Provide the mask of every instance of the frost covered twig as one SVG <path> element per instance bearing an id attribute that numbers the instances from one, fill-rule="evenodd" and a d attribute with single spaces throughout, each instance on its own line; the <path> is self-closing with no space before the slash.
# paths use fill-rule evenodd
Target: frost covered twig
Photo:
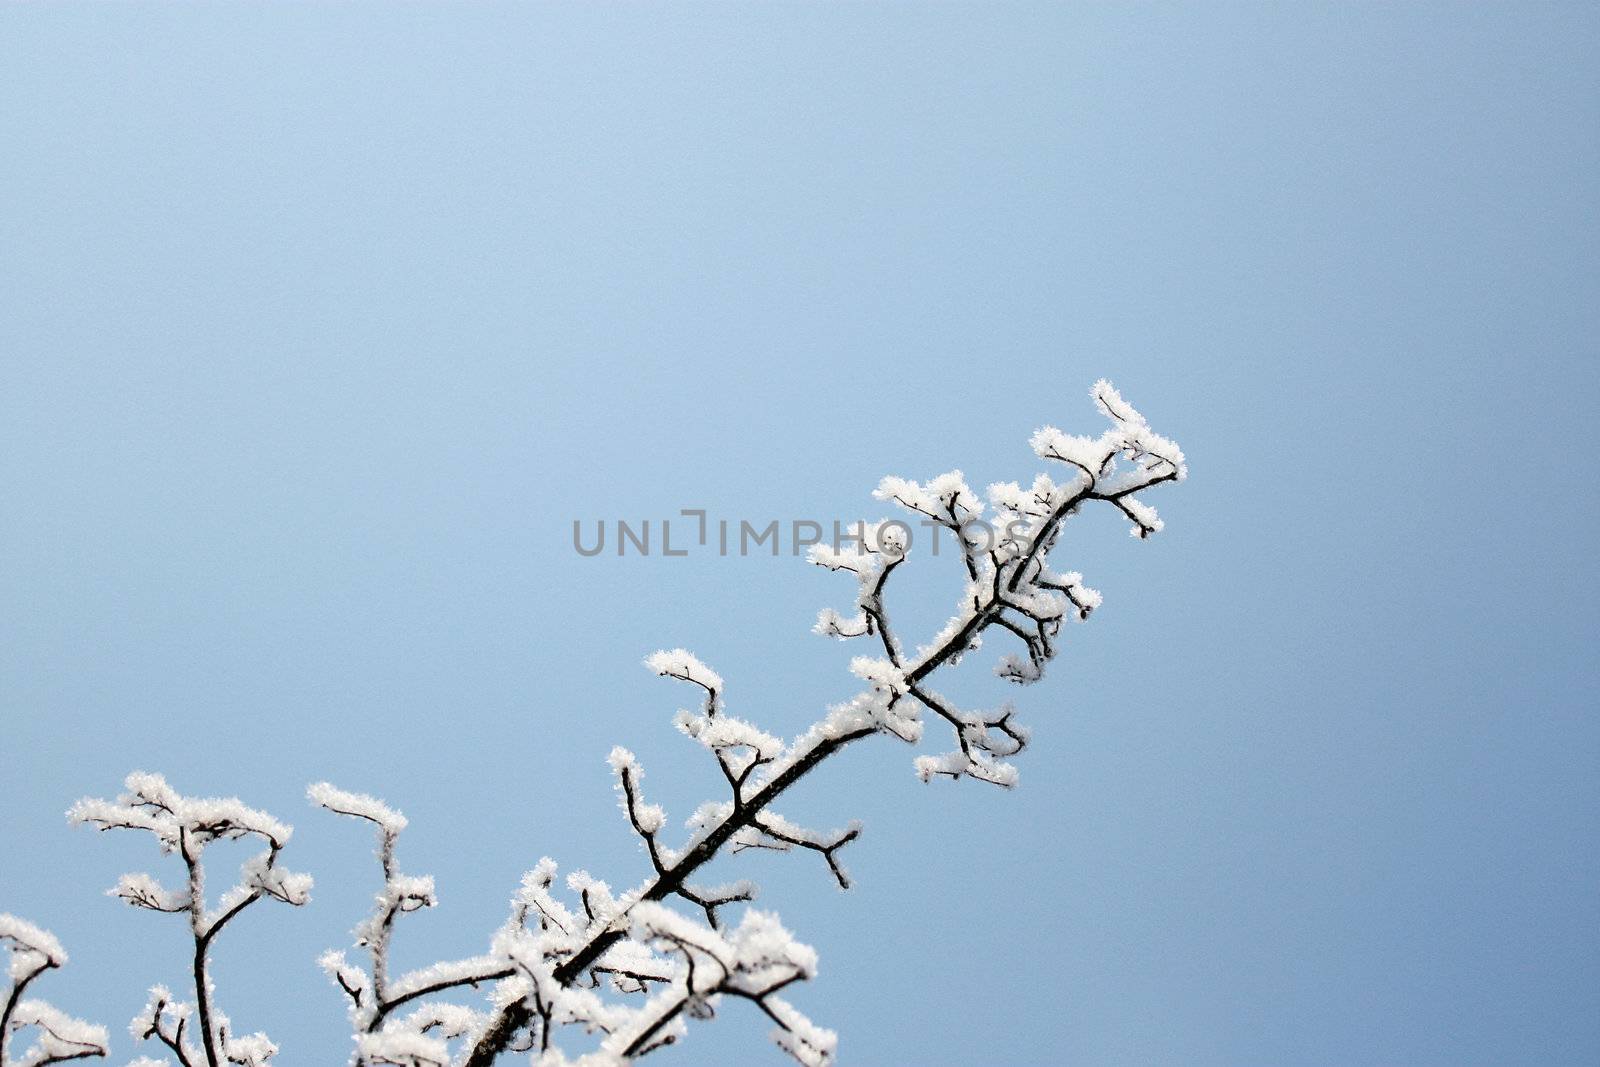
<path id="1" fill-rule="evenodd" d="M 186 869 L 186 885 L 180 890 L 166 889 L 147 873 L 124 874 L 109 892 L 136 908 L 186 915 L 192 941 L 193 1005 L 175 1001 L 165 986 L 152 987 L 148 1007 L 131 1024 L 136 1037 L 161 1041 L 184 1067 L 220 1067 L 225 1063 L 262 1067 L 278 1050 L 264 1034 L 235 1034 L 226 1015 L 216 1008 L 209 970 L 211 946 L 225 927 L 249 906 L 266 897 L 297 906 L 308 902 L 312 877 L 281 869 L 276 863 L 292 832 L 290 827 L 234 798 L 199 798 L 180 795 L 159 775 L 135 771 L 125 779 L 126 792 L 115 801 L 83 799 L 68 810 L 69 821 L 105 829 L 130 829 L 152 833 L 163 853 L 179 855 Z M 238 882 L 209 909 L 206 902 L 204 852 L 215 841 L 258 839 L 265 850 L 244 862 Z"/>
<path id="2" fill-rule="evenodd" d="M 9 986 L 0 1005 L 0 1067 L 36 1067 L 107 1055 L 108 1041 L 105 1028 L 67 1015 L 43 1000 L 23 998 L 28 986 L 47 971 L 64 967 L 68 957 L 61 944 L 51 933 L 11 914 L 0 913 L 0 942 L 7 947 Z M 30 1028 L 35 1031 L 34 1043 L 17 1058 L 10 1054 L 12 1036 Z"/>
<path id="3" fill-rule="evenodd" d="M 367 950 L 371 961 L 367 969 L 350 963 L 342 952 L 327 951 L 318 962 L 347 998 L 356 1044 L 353 1063 L 361 1066 L 387 1064 L 403 1067 L 448 1067 L 447 1039 L 464 1036 L 471 1028 L 477 1014 L 448 1004 L 422 1008 L 400 1019 L 392 1018 L 396 1010 L 412 1002 L 453 989 L 511 977 L 514 973 L 504 960 L 486 956 L 440 964 L 391 979 L 389 972 L 389 953 L 395 920 L 401 915 L 437 904 L 433 878 L 400 874 L 396 860 L 397 839 L 408 823 L 404 816 L 371 796 L 343 791 L 325 782 L 309 787 L 308 798 L 323 809 L 369 822 L 377 829 L 379 862 L 385 882 L 372 915 L 355 929 L 356 943 Z"/>
<path id="4" fill-rule="evenodd" d="M 1101 599 L 1076 573 L 1057 574 L 1045 564 L 1065 521 L 1089 502 L 1107 502 L 1133 523 L 1132 534 L 1143 538 L 1162 529 L 1160 520 L 1137 494 L 1186 475 L 1184 456 L 1103 380 L 1091 395 L 1112 426 L 1096 438 L 1071 436 L 1046 426 L 1031 439 L 1036 455 L 1068 467 L 1065 482 L 1041 474 L 1026 491 L 1015 483 L 990 485 L 987 496 L 1003 526 L 982 524 L 983 505 L 956 470 L 924 484 L 887 477 L 876 494 L 957 535 L 967 580 L 956 613 L 931 641 L 908 656 L 890 624 L 883 597 L 889 577 L 907 558 L 905 540 L 892 522 L 865 529 L 855 553 L 824 546 L 812 548 L 813 563 L 857 576 L 856 616 L 823 610 L 815 629 L 838 639 L 877 636 L 884 658 L 858 657 L 850 668 L 867 686 L 787 746 L 723 712 L 722 679 L 684 650 L 658 653 L 646 661 L 655 672 L 696 684 L 708 693 L 702 714 L 679 713 L 678 727 L 712 751 L 732 793 L 730 801 L 705 804 L 690 820 L 690 839 L 678 850 L 660 841 L 665 812 L 641 799 L 637 761 L 623 749 L 612 752 L 628 819 L 645 846 L 654 873 L 644 884 L 595 910 L 585 892 L 582 921 L 549 895 L 554 866 L 547 861 L 525 881 L 526 915 L 537 915 L 538 930 L 507 929 L 503 946 L 522 972 L 502 988 L 499 1005 L 466 1060 L 467 1067 L 488 1067 L 506 1050 L 545 1049 L 543 1064 L 567 1063 L 551 1042 L 552 1027 L 572 1022 L 607 1035 L 599 1050 L 578 1063 L 623 1063 L 677 1038 L 682 1016 L 706 1013 L 738 966 L 714 928 L 693 926 L 660 903 L 677 896 L 701 907 L 715 924 L 715 906 L 687 880 L 725 849 L 806 847 L 823 853 L 841 886 L 849 884 L 834 854 L 860 830 L 825 836 L 793 826 L 771 812 L 771 804 L 816 766 L 856 740 L 883 732 L 912 744 L 922 739 L 921 709 L 930 710 L 952 728 L 956 750 L 915 759 L 918 776 L 977 779 L 1006 787 L 1016 783 L 1016 769 L 1004 760 L 1022 751 L 1029 738 L 1008 704 L 995 712 L 964 712 L 926 685 L 931 675 L 975 650 L 992 627 L 1020 643 L 1024 656 L 1007 655 L 995 669 L 1002 678 L 1024 684 L 1037 681 L 1054 653 L 1064 620 L 1085 620 Z M 771 988 L 755 997 L 779 1026 L 774 1038 L 801 1063 L 815 1067 L 833 1062 L 833 1036 L 799 1019 Z M 639 1009 L 610 1009 L 589 995 L 604 973 L 623 991 L 638 993 L 665 982 Z M 678 967 L 664 969 L 655 950 L 668 942 Z M 801 967 L 782 984 L 810 975 Z M 727 900 L 749 899 L 743 888 Z"/>

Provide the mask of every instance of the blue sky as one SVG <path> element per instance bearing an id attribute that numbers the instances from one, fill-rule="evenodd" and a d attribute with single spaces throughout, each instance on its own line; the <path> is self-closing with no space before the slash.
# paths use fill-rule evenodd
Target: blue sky
<path id="1" fill-rule="evenodd" d="M 859 887 L 841 895 L 807 856 L 731 862 L 822 956 L 822 975 L 795 1000 L 842 1035 L 843 1064 L 1580 1064 L 1600 1057 L 1600 728 L 1595 715 L 1596 496 L 1585 465 L 1597 397 L 1600 18 L 1583 5 L 1254 6 L 16 6 L 0 14 L 0 737 L 0 905 L 56 930 L 75 960 L 38 992 L 121 1030 L 152 984 L 182 978 L 181 930 L 100 894 L 125 869 L 172 873 L 146 842 L 68 829 L 61 814 L 76 796 L 114 794 L 128 769 L 161 770 L 186 791 L 235 793 L 298 825 L 286 862 L 320 879 L 309 909 L 254 910 L 219 948 L 221 1000 L 240 1025 L 273 1033 L 289 1066 L 343 1058 L 343 1007 L 310 960 L 346 938 L 377 884 L 364 834 L 305 806 L 304 784 L 322 778 L 383 795 L 410 815 L 403 866 L 438 876 L 443 905 L 400 931 L 402 965 L 481 950 L 522 870 L 544 854 L 628 886 L 645 864 L 614 806 L 604 756 L 614 742 L 634 748 L 675 819 L 717 791 L 713 767 L 668 725 L 685 696 L 638 665 L 656 647 L 690 646 L 728 679 L 731 708 L 787 734 L 851 692 L 846 647 L 807 633 L 818 607 L 848 605 L 849 585 L 788 557 L 578 558 L 572 520 L 661 518 L 689 506 L 732 518 L 877 518 L 876 479 L 962 468 L 976 484 L 1032 476 L 1027 434 L 1044 422 L 1097 433 L 1086 388 L 1106 375 L 1189 453 L 1192 479 L 1157 498 L 1169 529 L 1140 544 L 1111 516 L 1084 516 L 1057 555 L 1107 595 L 1040 686 L 1013 694 L 1036 735 L 1016 792 L 918 784 L 902 744 L 862 743 L 793 797 L 791 818 L 868 827 L 847 857 Z M 734 1006 L 661 1064 L 781 1063 L 757 1015 Z M 900 609 L 909 625 L 935 626 L 958 581 L 949 557 L 922 561 Z M 968 669 L 958 691 L 997 698 L 1004 684 Z"/>

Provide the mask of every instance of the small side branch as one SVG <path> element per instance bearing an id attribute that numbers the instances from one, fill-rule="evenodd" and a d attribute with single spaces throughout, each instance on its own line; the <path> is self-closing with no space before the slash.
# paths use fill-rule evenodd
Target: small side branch
<path id="1" fill-rule="evenodd" d="M 841 848 L 859 837 L 863 827 L 856 824 L 827 837 L 803 830 L 779 816 L 770 813 L 754 819 L 754 826 L 764 835 L 786 847 L 799 847 L 817 852 L 822 855 L 841 889 L 849 889 L 851 882 L 848 873 L 838 861 L 837 854 Z M 741 850 L 737 842 L 733 851 Z M 764 847 L 758 844 L 753 847 Z"/>
<path id="2" fill-rule="evenodd" d="M 623 808 L 633 829 L 644 844 L 652 865 L 658 875 L 665 872 L 667 865 L 657 839 L 665 821 L 665 812 L 660 806 L 643 802 L 639 782 L 642 772 L 635 757 L 627 750 L 619 747 L 612 750 L 610 761 L 616 775 Z"/>
<path id="3" fill-rule="evenodd" d="M 757 895 L 755 887 L 747 882 L 741 882 L 731 886 L 720 887 L 716 889 L 706 889 L 685 885 L 678 888 L 677 895 L 702 909 L 712 929 L 720 929 L 720 923 L 717 909 L 732 903 L 753 901 Z"/>

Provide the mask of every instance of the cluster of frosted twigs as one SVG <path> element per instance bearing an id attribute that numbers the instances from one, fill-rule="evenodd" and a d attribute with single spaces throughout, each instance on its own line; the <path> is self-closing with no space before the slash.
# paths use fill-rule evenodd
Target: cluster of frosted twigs
<path id="1" fill-rule="evenodd" d="M 875 495 L 952 534 L 960 547 L 961 585 L 954 612 L 943 628 L 913 650 L 901 642 L 887 607 L 888 582 L 908 558 L 904 523 L 889 520 L 867 527 L 851 550 L 814 546 L 810 561 L 857 581 L 852 608 L 820 612 L 816 632 L 875 646 L 849 664 L 862 686 L 797 737 L 787 742 L 728 712 L 722 678 L 685 649 L 659 652 L 645 660 L 650 670 L 696 688 L 700 706 L 677 713 L 676 728 L 707 751 L 721 776 L 720 796 L 701 805 L 674 837 L 665 810 L 647 799 L 638 759 L 620 746 L 609 754 L 620 806 L 650 866 L 643 879 L 622 892 L 580 869 L 559 880 L 556 863 L 546 858 L 527 874 L 483 953 L 403 973 L 390 973 L 390 945 L 398 917 L 436 904 L 433 878 L 402 873 L 395 853 L 406 818 L 375 798 L 318 783 L 308 791 L 312 803 L 372 827 L 383 881 L 372 912 L 353 932 L 358 956 L 331 950 L 319 962 L 348 1005 L 354 1067 L 486 1067 L 508 1052 L 530 1057 L 540 1067 L 616 1067 L 685 1037 L 689 1021 L 708 1019 L 728 997 L 750 1001 L 770 1018 L 774 1041 L 804 1067 L 827 1067 L 835 1060 L 837 1037 L 796 1010 L 784 994 L 816 973 L 816 956 L 768 912 L 747 908 L 731 923 L 723 911 L 755 899 L 751 883 L 705 884 L 695 880 L 713 859 L 750 850 L 815 852 L 842 888 L 850 879 L 838 856 L 861 828 L 820 831 L 796 824 L 775 810 L 778 799 L 815 767 L 858 739 L 880 734 L 919 744 L 928 715 L 951 729 L 952 749 L 914 757 L 922 780 L 967 778 L 1008 787 L 1017 781 L 1013 759 L 1030 740 L 1011 707 L 964 709 L 932 687 L 932 677 L 995 637 L 1014 646 L 995 667 L 1001 678 L 1024 685 L 1038 680 L 1057 650 L 1064 625 L 1087 618 L 1101 600 L 1077 572 L 1054 571 L 1048 561 L 1064 522 L 1090 503 L 1104 503 L 1125 517 L 1138 538 L 1160 531 L 1162 523 L 1140 494 L 1185 476 L 1184 455 L 1102 380 L 1091 394 L 1110 427 L 1092 438 L 1042 428 L 1031 439 L 1036 455 L 1060 465 L 1057 475 L 989 486 L 980 497 L 956 470 L 923 483 L 886 477 Z M 105 829 L 145 830 L 184 864 L 185 881 L 170 889 L 146 873 L 124 875 L 111 892 L 132 906 L 184 916 L 195 947 L 195 982 L 183 999 L 158 986 L 132 1028 L 165 1058 L 140 1062 L 188 1067 L 262 1067 L 278 1050 L 265 1035 L 237 1033 L 217 1004 L 207 968 L 213 941 L 234 916 L 263 897 L 298 905 L 307 901 L 311 880 L 278 867 L 291 829 L 235 800 L 182 797 L 156 775 L 134 774 L 117 801 L 82 800 L 71 812 L 73 820 Z M 7 1018 L 7 1031 L 32 1026 L 40 1035 L 36 1049 L 0 1065 L 29 1067 L 105 1052 L 104 1032 L 25 1000 Z M 13 943 L 12 980 L 20 987 L 65 959 L 54 939 L 18 920 L 0 916 L 0 937 Z M 260 845 L 229 890 L 207 903 L 204 855 L 209 842 L 240 839 Z"/>

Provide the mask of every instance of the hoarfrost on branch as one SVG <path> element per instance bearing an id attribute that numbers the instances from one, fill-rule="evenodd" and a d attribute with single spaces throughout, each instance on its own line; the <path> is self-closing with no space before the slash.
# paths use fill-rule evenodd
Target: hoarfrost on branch
<path id="1" fill-rule="evenodd" d="M 666 811 L 647 797 L 645 771 L 631 751 L 617 746 L 609 755 L 620 809 L 649 863 L 642 881 L 620 891 L 581 869 L 559 880 L 556 862 L 543 858 L 526 876 L 481 952 L 397 975 L 390 970 L 391 941 L 402 917 L 438 904 L 432 877 L 403 873 L 397 857 L 405 816 L 374 797 L 319 783 L 307 791 L 313 805 L 366 825 L 375 837 L 379 883 L 372 910 L 353 930 L 354 953 L 330 949 L 318 962 L 348 1009 L 353 1067 L 487 1067 L 508 1053 L 530 1057 L 538 1067 L 615 1067 L 685 1038 L 689 1022 L 710 1019 L 729 998 L 751 1002 L 771 1020 L 773 1043 L 805 1067 L 833 1065 L 839 1040 L 789 1003 L 788 991 L 817 974 L 817 956 L 767 911 L 747 907 L 731 923 L 726 912 L 757 898 L 750 881 L 708 886 L 695 878 L 714 858 L 756 850 L 813 852 L 840 888 L 851 884 L 839 854 L 862 833 L 858 823 L 827 831 L 798 825 L 775 810 L 780 798 L 821 763 L 862 738 L 883 734 L 915 746 L 930 722 L 948 730 L 952 748 L 913 757 L 916 776 L 1014 786 L 1030 734 L 1009 702 L 987 709 L 963 708 L 933 687 L 934 676 L 995 638 L 1010 646 L 993 670 L 1013 684 L 1036 683 L 1057 651 L 1066 624 L 1086 620 L 1102 601 L 1080 574 L 1049 566 L 1062 526 L 1087 505 L 1102 503 L 1121 515 L 1140 539 L 1161 531 L 1163 522 L 1140 494 L 1186 476 L 1183 452 L 1102 380 L 1091 395 L 1110 427 L 1094 438 L 1042 427 L 1030 440 L 1036 455 L 1058 466 L 1027 484 L 997 482 L 979 495 L 956 470 L 924 482 L 885 477 L 874 495 L 956 536 L 963 574 L 953 616 L 912 651 L 891 623 L 887 596 L 891 577 L 911 559 L 903 521 L 888 520 L 865 527 L 853 551 L 815 544 L 810 562 L 855 579 L 847 611 L 828 606 L 818 615 L 816 633 L 868 646 L 849 665 L 861 688 L 787 743 L 727 710 L 724 678 L 684 648 L 657 652 L 645 659 L 647 669 L 696 689 L 699 708 L 677 713 L 675 727 L 709 753 L 721 778 L 720 795 L 700 805 L 674 835 Z M 162 852 L 181 860 L 183 881 L 169 888 L 147 872 L 124 874 L 109 892 L 137 909 L 185 916 L 193 948 L 193 975 L 184 999 L 157 985 L 131 1030 L 185 1067 L 263 1066 L 278 1050 L 264 1034 L 240 1035 L 218 1007 L 208 971 L 211 945 L 234 917 L 263 897 L 298 906 L 308 900 L 312 880 L 277 865 L 291 828 L 237 800 L 181 796 L 158 775 L 134 773 L 117 801 L 83 799 L 68 814 L 78 824 L 151 833 Z M 52 937 L 10 916 L 0 916 L 0 938 L 11 942 L 13 994 L 4 1032 L 32 1025 L 41 1032 L 35 1050 L 0 1067 L 31 1067 L 105 1052 L 104 1032 L 18 996 L 22 987 L 66 959 Z M 251 840 L 262 846 L 231 887 L 208 904 L 204 849 L 218 840 Z"/>

